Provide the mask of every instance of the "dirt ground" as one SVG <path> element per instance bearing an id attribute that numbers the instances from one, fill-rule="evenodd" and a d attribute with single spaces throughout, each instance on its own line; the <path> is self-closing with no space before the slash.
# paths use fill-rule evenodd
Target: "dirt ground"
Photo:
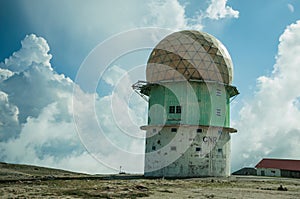
<path id="1" fill-rule="evenodd" d="M 300 179 L 279 178 L 273 177 L 243 176 L 233 176 L 226 178 L 203 178 L 181 179 L 145 179 L 141 176 L 135 175 L 92 175 L 80 174 L 59 170 L 30 166 L 0 164 L 0 198 L 150 198 L 170 198 L 174 199 L 179 198 L 261 198 L 267 199 L 278 198 L 300 198 Z M 277 190 L 281 185 L 283 190 Z"/>

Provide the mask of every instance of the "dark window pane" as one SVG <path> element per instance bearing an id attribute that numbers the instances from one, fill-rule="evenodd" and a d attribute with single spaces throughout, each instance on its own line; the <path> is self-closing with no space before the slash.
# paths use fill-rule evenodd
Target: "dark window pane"
<path id="1" fill-rule="evenodd" d="M 176 106 L 176 113 L 181 113 L 181 106 Z"/>
<path id="2" fill-rule="evenodd" d="M 171 128 L 171 132 L 177 132 L 177 128 Z"/>
<path id="3" fill-rule="evenodd" d="M 196 151 L 198 152 L 201 151 L 201 147 L 196 147 Z"/>
<path id="4" fill-rule="evenodd" d="M 175 113 L 175 106 L 169 106 L 169 113 Z"/>

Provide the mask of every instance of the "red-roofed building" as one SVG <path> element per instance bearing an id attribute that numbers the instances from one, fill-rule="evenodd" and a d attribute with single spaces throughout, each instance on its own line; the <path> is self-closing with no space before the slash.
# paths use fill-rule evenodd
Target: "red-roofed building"
<path id="1" fill-rule="evenodd" d="M 300 178 L 300 160 L 280 159 L 270 159 L 264 158 L 266 159 L 262 159 L 255 167 L 257 168 L 257 175 L 264 176 L 272 176 L 291 177 Z"/>

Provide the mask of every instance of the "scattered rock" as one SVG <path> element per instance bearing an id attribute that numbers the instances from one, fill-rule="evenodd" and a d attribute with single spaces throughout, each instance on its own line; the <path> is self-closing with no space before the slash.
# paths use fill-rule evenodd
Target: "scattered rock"
<path id="1" fill-rule="evenodd" d="M 156 191 L 168 193 L 173 193 L 173 191 L 166 189 L 162 189 L 164 190 L 158 190 Z"/>
<path id="2" fill-rule="evenodd" d="M 268 188 L 261 188 L 261 190 L 275 190 L 271 188 L 266 187 Z"/>
<path id="3" fill-rule="evenodd" d="M 139 190 L 146 191 L 148 191 L 148 188 L 142 185 L 136 185 L 136 187 L 135 188 Z"/>
<path id="4" fill-rule="evenodd" d="M 211 195 L 205 195 L 207 199 L 208 198 L 214 198 L 216 196 L 213 194 L 209 194 Z"/>
<path id="5" fill-rule="evenodd" d="M 51 175 L 47 175 L 49 176 L 45 176 L 44 179 L 49 180 L 54 180 L 55 178 L 55 176 Z"/>
<path id="6" fill-rule="evenodd" d="M 282 186 L 281 184 L 277 189 L 279 191 L 287 191 L 288 189 L 287 188 Z"/>

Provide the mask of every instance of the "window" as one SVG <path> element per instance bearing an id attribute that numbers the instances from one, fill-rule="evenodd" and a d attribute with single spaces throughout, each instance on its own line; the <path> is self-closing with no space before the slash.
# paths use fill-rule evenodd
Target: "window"
<path id="1" fill-rule="evenodd" d="M 172 151 L 176 151 L 176 146 L 171 146 L 170 149 Z"/>
<path id="2" fill-rule="evenodd" d="M 159 140 L 158 139 L 157 144 L 160 144 L 162 142 Z"/>
<path id="3" fill-rule="evenodd" d="M 221 109 L 219 108 L 216 109 L 216 114 L 217 116 L 221 116 Z"/>
<path id="4" fill-rule="evenodd" d="M 198 128 L 197 131 L 197 133 L 202 133 L 202 129 L 200 128 Z"/>
<path id="5" fill-rule="evenodd" d="M 221 96 L 222 92 L 221 93 L 221 89 L 217 89 L 216 92 L 216 96 Z"/>
<path id="6" fill-rule="evenodd" d="M 176 113 L 181 113 L 181 106 L 176 106 Z"/>
<path id="7" fill-rule="evenodd" d="M 196 152 L 200 152 L 201 151 L 201 147 L 197 147 L 195 148 Z"/>
<path id="8" fill-rule="evenodd" d="M 222 153 L 222 149 L 219 148 L 218 151 L 218 153 Z"/>
<path id="9" fill-rule="evenodd" d="M 177 132 L 177 128 L 171 128 L 171 132 Z"/>
<path id="10" fill-rule="evenodd" d="M 273 170 L 271 170 L 271 173 L 275 174 L 276 172 Z"/>
<path id="11" fill-rule="evenodd" d="M 175 113 L 175 106 L 169 106 L 169 113 Z"/>
<path id="12" fill-rule="evenodd" d="M 156 147 L 154 146 L 152 146 L 152 150 L 156 150 Z"/>

